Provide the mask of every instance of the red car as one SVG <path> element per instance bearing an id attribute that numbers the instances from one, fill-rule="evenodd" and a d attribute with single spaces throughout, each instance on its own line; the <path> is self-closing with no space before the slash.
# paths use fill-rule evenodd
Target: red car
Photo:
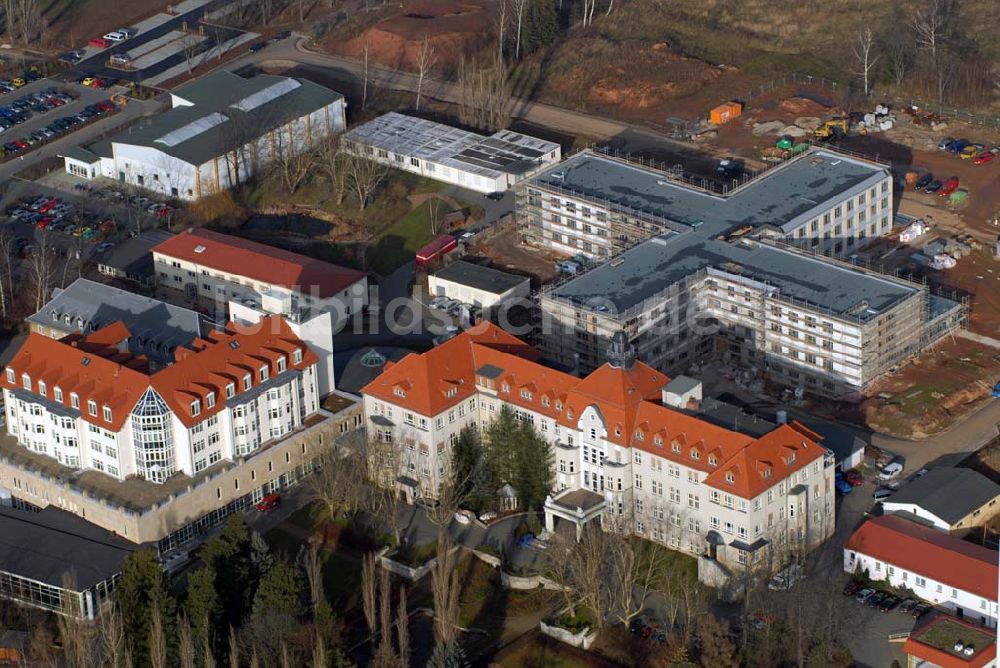
<path id="1" fill-rule="evenodd" d="M 112 111 L 116 107 L 112 103 L 106 101 L 97 103 L 98 109 L 105 113 Z"/>
<path id="2" fill-rule="evenodd" d="M 992 151 L 987 151 L 978 155 L 973 161 L 975 165 L 982 165 L 987 164 L 993 160 L 997 155 Z"/>
<path id="3" fill-rule="evenodd" d="M 938 194 L 941 197 L 946 197 L 953 193 L 958 187 L 959 183 L 959 179 L 956 177 L 952 177 L 943 184 Z"/>
<path id="4" fill-rule="evenodd" d="M 109 233 L 115 230 L 115 225 L 114 221 L 106 220 L 100 224 L 99 228 L 100 232 Z"/>
<path id="5" fill-rule="evenodd" d="M 19 139 L 13 140 L 13 142 L 19 149 L 23 150 L 29 148 L 30 146 L 26 141 Z"/>
<path id="6" fill-rule="evenodd" d="M 101 88 L 103 87 L 105 82 L 103 79 L 99 78 L 95 78 L 91 84 L 90 83 L 90 87 L 95 88 Z"/>
<path id="7" fill-rule="evenodd" d="M 844 475 L 844 480 L 853 486 L 858 486 L 862 485 L 864 481 L 863 476 L 861 473 L 855 470 L 849 470 Z"/>
<path id="8" fill-rule="evenodd" d="M 96 38 L 93 38 L 88 41 L 89 45 L 100 48 L 107 48 L 111 45 L 110 41 L 100 37 Z"/>
<path id="9" fill-rule="evenodd" d="M 60 200 L 54 198 L 41 206 L 38 211 L 43 214 L 46 213 L 60 204 Z"/>
<path id="10" fill-rule="evenodd" d="M 259 512 L 264 512 L 272 510 L 280 504 L 281 500 L 280 494 L 276 493 L 271 493 L 263 497 L 264 498 L 254 506 Z"/>
<path id="11" fill-rule="evenodd" d="M 45 217 L 38 220 L 35 226 L 39 229 L 45 229 L 52 222 L 50 218 Z"/>

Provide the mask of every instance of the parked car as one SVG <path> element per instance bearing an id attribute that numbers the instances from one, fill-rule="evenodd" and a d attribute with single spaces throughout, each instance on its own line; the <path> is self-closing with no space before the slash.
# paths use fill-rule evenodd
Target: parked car
<path id="1" fill-rule="evenodd" d="M 844 479 L 852 485 L 855 486 L 861 486 L 864 482 L 864 478 L 861 472 L 854 470 L 848 470 L 844 475 Z"/>
<path id="2" fill-rule="evenodd" d="M 856 580 L 851 580 L 845 586 L 843 590 L 843 594 L 847 596 L 853 596 L 857 594 L 863 587 L 862 583 Z"/>
<path id="3" fill-rule="evenodd" d="M 952 194 L 959 186 L 959 178 L 954 176 L 942 184 L 942 187 L 938 193 L 938 196 L 942 197 L 946 197 Z"/>
<path id="4" fill-rule="evenodd" d="M 934 176 L 931 172 L 927 172 L 918 178 L 915 183 L 914 186 L 916 190 L 921 190 L 925 188 L 934 180 Z"/>
<path id="5" fill-rule="evenodd" d="M 131 56 L 127 53 L 116 53 L 109 58 L 109 62 L 114 65 L 127 65 L 131 63 Z"/>
<path id="6" fill-rule="evenodd" d="M 873 500 L 877 502 L 881 502 L 889 497 L 893 494 L 893 490 L 889 489 L 882 488 L 875 491 L 872 495 Z"/>
<path id="7" fill-rule="evenodd" d="M 93 38 L 89 40 L 88 45 L 96 47 L 102 49 L 107 48 L 111 46 L 111 41 L 104 38 Z"/>
<path id="8" fill-rule="evenodd" d="M 976 165 L 984 165 L 989 163 L 993 161 L 997 154 L 997 149 L 992 149 L 992 150 L 980 153 L 972 162 Z"/>
<path id="9" fill-rule="evenodd" d="M 868 588 L 862 588 L 855 596 L 855 600 L 859 603 L 865 604 L 872 595 L 876 593 L 874 589 Z"/>
<path id="10" fill-rule="evenodd" d="M 870 607 L 877 608 L 881 603 L 888 595 L 888 594 L 879 591 L 875 591 L 872 595 L 870 595 L 865 603 Z"/>
<path id="11" fill-rule="evenodd" d="M 970 144 L 963 149 L 960 153 L 960 157 L 965 160 L 973 160 L 985 147 L 981 144 Z"/>
<path id="12" fill-rule="evenodd" d="M 280 504 L 281 500 L 281 494 L 273 492 L 264 496 L 260 502 L 255 505 L 256 509 L 261 512 L 264 512 L 272 510 Z"/>
<path id="13" fill-rule="evenodd" d="M 113 42 L 115 43 L 123 41 L 127 39 L 127 35 L 119 31 L 112 31 L 103 36 L 103 39 L 109 42 Z"/>
<path id="14" fill-rule="evenodd" d="M 846 480 L 839 474 L 838 475 L 835 480 L 835 485 L 836 491 L 842 495 L 850 494 L 853 490 L 853 485 Z"/>
<path id="15" fill-rule="evenodd" d="M 264 49 L 268 45 L 268 41 L 262 41 L 254 44 L 250 46 L 249 51 L 251 53 L 256 53 Z"/>
<path id="16" fill-rule="evenodd" d="M 949 145 L 947 150 L 951 153 L 958 155 L 971 143 L 967 140 L 963 139 L 957 139 Z"/>
<path id="17" fill-rule="evenodd" d="M 915 618 L 919 618 L 926 614 L 929 610 L 930 612 L 931 606 L 925 603 L 919 603 L 913 607 L 910 612 L 911 616 Z"/>
<path id="18" fill-rule="evenodd" d="M 802 565 L 793 563 L 788 566 L 773 576 L 768 583 L 768 588 L 774 590 L 788 590 L 792 588 L 798 580 L 802 579 Z"/>
<path id="19" fill-rule="evenodd" d="M 943 185 L 940 180 L 933 180 L 923 191 L 928 194 L 933 194 L 939 191 Z"/>
<path id="20" fill-rule="evenodd" d="M 891 480 L 900 474 L 903 470 L 903 464 L 898 461 L 891 461 L 880 470 L 879 479 L 884 480 Z"/>
<path id="21" fill-rule="evenodd" d="M 908 599 L 903 600 L 897 609 L 897 611 L 901 613 L 908 614 L 911 612 L 913 607 L 917 605 L 916 601 L 910 598 L 906 598 Z"/>
<path id="22" fill-rule="evenodd" d="M 879 606 L 879 610 L 883 612 L 888 612 L 896 608 L 900 604 L 901 600 L 900 598 L 894 595 L 890 595 L 883 599 Z"/>

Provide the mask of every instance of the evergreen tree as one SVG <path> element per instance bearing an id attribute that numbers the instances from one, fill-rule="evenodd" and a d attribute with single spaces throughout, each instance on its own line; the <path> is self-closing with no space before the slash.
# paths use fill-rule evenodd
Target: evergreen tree
<path id="1" fill-rule="evenodd" d="M 167 657 L 174 657 L 176 648 L 176 606 L 167 589 L 167 578 L 152 552 L 141 550 L 131 554 L 125 562 L 121 579 L 114 594 L 130 640 L 133 666 L 145 666 L 150 664 L 150 643 L 153 609 L 158 610 L 167 642 Z"/>
<path id="2" fill-rule="evenodd" d="M 528 54 L 545 47 L 557 40 L 559 34 L 558 15 L 554 0 L 531 0 L 528 6 L 522 33 L 522 55 Z"/>
<path id="3" fill-rule="evenodd" d="M 270 550 L 270 547 L 259 532 L 254 531 L 251 533 L 250 548 L 250 557 L 258 580 L 262 578 L 272 567 L 274 563 L 274 557 Z"/>
<path id="4" fill-rule="evenodd" d="M 511 409 L 504 407 L 498 416 L 486 429 L 486 463 L 491 479 L 491 495 L 505 483 L 510 483 L 516 490 L 521 508 L 538 509 L 542 507 L 545 497 L 551 490 L 553 483 L 553 453 L 550 444 L 526 421 L 519 420 Z"/>
<path id="5" fill-rule="evenodd" d="M 207 542 L 201 552 L 201 557 L 205 564 L 211 567 L 216 576 L 215 587 L 222 612 L 221 628 L 238 627 L 249 610 L 257 584 L 256 574 L 252 559 L 251 537 L 242 515 L 238 513 L 231 515 L 219 536 Z"/>
<path id="6" fill-rule="evenodd" d="M 278 615 L 300 616 L 302 611 L 302 585 L 296 569 L 284 563 L 276 563 L 261 580 L 257 589 L 253 604 L 253 613 L 255 617 Z"/>
<path id="7" fill-rule="evenodd" d="M 427 668 L 469 668 L 470 664 L 461 645 L 456 642 L 445 644 L 437 644 L 427 664 Z"/>
<path id="8" fill-rule="evenodd" d="M 493 479 L 485 459 L 485 451 L 477 431 L 466 426 L 460 432 L 456 443 L 452 450 L 452 472 L 454 484 L 459 486 L 457 498 L 464 499 L 464 505 L 478 514 L 488 508 L 492 500 L 493 492 Z"/>
<path id="9" fill-rule="evenodd" d="M 211 566 L 205 566 L 191 573 L 188 577 L 188 585 L 184 608 L 185 613 L 191 624 L 192 637 L 196 651 L 199 655 L 203 655 L 207 648 L 211 649 L 217 636 L 220 613 L 218 597 L 215 587 L 216 575 Z"/>

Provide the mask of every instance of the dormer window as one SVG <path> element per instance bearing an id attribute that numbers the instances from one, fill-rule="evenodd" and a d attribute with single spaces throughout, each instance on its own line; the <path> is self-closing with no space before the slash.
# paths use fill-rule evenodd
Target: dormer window
<path id="1" fill-rule="evenodd" d="M 7 369 L 6 370 L 6 377 L 8 382 L 12 384 L 15 382 L 15 373 L 13 369 L 9 368 Z"/>
<path id="2" fill-rule="evenodd" d="M 501 386 L 501 391 L 505 393 L 509 392 L 510 391 L 510 387 L 508 383 L 504 382 Z"/>
<path id="3" fill-rule="evenodd" d="M 93 400 L 88 400 L 88 411 L 89 415 L 93 416 L 97 416 L 97 403 Z"/>
<path id="4" fill-rule="evenodd" d="M 708 462 L 710 466 L 717 466 L 717 459 L 714 455 L 710 455 L 708 459 Z"/>
<path id="5" fill-rule="evenodd" d="M 303 357 L 302 350 L 297 348 L 293 352 L 292 359 L 294 364 L 301 364 Z"/>
<path id="6" fill-rule="evenodd" d="M 679 443 L 673 441 L 672 446 L 672 451 L 675 453 L 680 453 L 681 449 Z"/>
<path id="7" fill-rule="evenodd" d="M 636 430 L 635 433 L 635 438 L 640 441 L 644 441 L 644 433 L 640 430 Z"/>
<path id="8" fill-rule="evenodd" d="M 620 437 L 621 435 L 621 430 L 620 426 L 616 426 L 614 430 L 614 433 L 616 437 Z"/>
<path id="9" fill-rule="evenodd" d="M 214 391 L 206 396 L 206 406 L 210 409 L 214 407 L 216 402 Z"/>
<path id="10" fill-rule="evenodd" d="M 43 381 L 38 381 L 38 393 L 42 396 L 46 396 L 47 388 L 47 384 Z"/>
<path id="11" fill-rule="evenodd" d="M 79 397 L 75 392 L 70 394 L 70 401 L 71 407 L 75 409 L 79 409 Z"/>
<path id="12" fill-rule="evenodd" d="M 655 436 L 654 439 L 654 444 L 659 447 L 662 447 L 663 443 L 663 439 L 659 436 Z"/>
<path id="13" fill-rule="evenodd" d="M 446 397 L 448 398 L 452 398 L 456 396 L 457 396 L 457 388 L 453 387 L 450 387 L 446 392 Z"/>
<path id="14" fill-rule="evenodd" d="M 561 401 L 556 401 L 555 406 L 555 408 L 557 412 L 562 410 L 563 406 Z"/>
<path id="15" fill-rule="evenodd" d="M 190 403 L 191 416 L 198 416 L 201 411 L 200 401 L 195 400 Z"/>
<path id="16" fill-rule="evenodd" d="M 252 386 L 252 378 L 251 374 L 245 374 L 243 380 L 243 387 L 244 391 L 250 390 Z"/>
<path id="17" fill-rule="evenodd" d="M 259 368 L 259 377 L 261 382 L 267 381 L 269 377 L 269 370 L 266 365 Z"/>
<path id="18" fill-rule="evenodd" d="M 727 483 L 734 484 L 735 482 L 735 477 L 733 473 L 731 472 L 727 472 L 725 478 Z"/>
<path id="19" fill-rule="evenodd" d="M 106 422 L 111 422 L 112 418 L 112 412 L 111 408 L 107 406 L 103 406 L 103 417 Z"/>
<path id="20" fill-rule="evenodd" d="M 532 399 L 532 395 L 530 391 L 526 389 L 522 389 L 520 393 L 521 398 L 525 399 L 530 401 Z"/>
<path id="21" fill-rule="evenodd" d="M 794 452 L 788 455 L 785 460 L 786 461 L 786 465 L 792 465 L 796 460 L 796 456 Z"/>
<path id="22" fill-rule="evenodd" d="M 405 398 L 406 394 L 404 390 L 399 387 L 397 387 L 393 389 L 393 394 L 398 397 Z"/>
<path id="23" fill-rule="evenodd" d="M 31 385 L 31 380 L 29 374 L 22 374 L 22 384 L 23 388 L 30 391 L 32 386 Z"/>
<path id="24" fill-rule="evenodd" d="M 55 401 L 59 402 L 63 402 L 63 393 L 60 387 L 54 387 L 54 397 Z"/>
<path id="25" fill-rule="evenodd" d="M 541 402 L 544 407 L 549 407 L 550 405 L 550 400 L 546 397 L 543 396 Z"/>
<path id="26" fill-rule="evenodd" d="M 235 396 L 235 383 L 228 383 L 225 390 L 227 399 Z"/>
<path id="27" fill-rule="evenodd" d="M 700 460 L 700 453 L 698 450 L 692 449 L 690 453 L 691 458 L 695 460 Z"/>
<path id="28" fill-rule="evenodd" d="M 771 477 L 771 469 L 769 468 L 765 468 L 762 472 L 762 478 L 767 479 Z"/>
<path id="29" fill-rule="evenodd" d="M 277 361 L 277 369 L 278 373 L 283 373 L 286 369 L 287 360 L 285 356 L 280 356 Z"/>
<path id="30" fill-rule="evenodd" d="M 570 408 L 570 410 L 567 410 L 567 418 L 569 419 L 573 419 L 574 415 L 573 416 L 573 412 Z"/>

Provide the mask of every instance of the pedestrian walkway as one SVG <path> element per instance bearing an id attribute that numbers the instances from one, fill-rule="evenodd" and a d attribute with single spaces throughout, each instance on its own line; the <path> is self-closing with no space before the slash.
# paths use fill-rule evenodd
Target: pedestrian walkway
<path id="1" fill-rule="evenodd" d="M 995 348 L 1000 349 L 1000 340 L 966 330 L 959 330 L 956 335 L 960 337 L 986 345 Z"/>

